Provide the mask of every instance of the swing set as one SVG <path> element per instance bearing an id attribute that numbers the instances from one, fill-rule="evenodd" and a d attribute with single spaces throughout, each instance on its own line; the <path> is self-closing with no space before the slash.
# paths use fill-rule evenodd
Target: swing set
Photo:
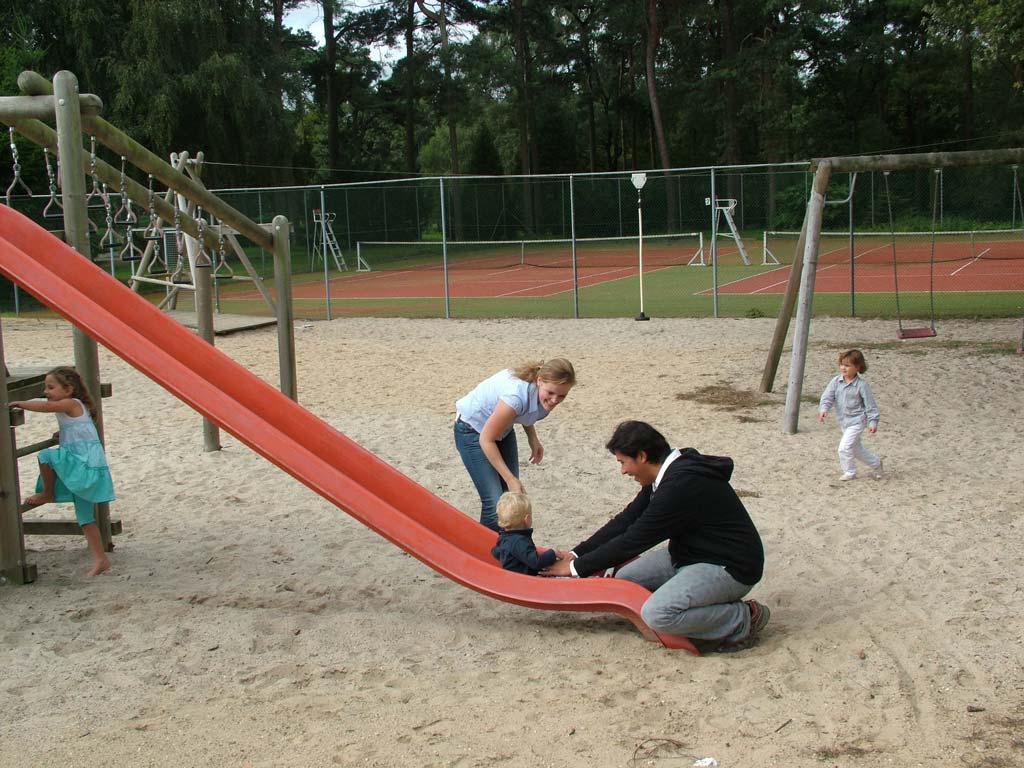
<path id="1" fill-rule="evenodd" d="M 891 246 L 895 303 L 898 328 L 897 335 L 899 339 L 927 338 L 936 336 L 934 297 L 934 271 L 936 234 L 938 210 L 938 197 L 940 169 L 934 169 L 935 177 L 932 198 L 932 224 L 930 242 L 929 267 L 929 312 L 930 322 L 928 326 L 904 328 L 900 302 L 898 261 L 894 220 L 889 182 L 890 170 L 883 171 L 889 226 Z"/>
<path id="2" fill-rule="evenodd" d="M 997 150 L 821 158 L 812 163 L 814 178 L 803 224 L 797 243 L 797 256 L 793 264 L 769 349 L 760 385 L 760 392 L 771 392 L 792 316 L 795 307 L 797 320 L 792 345 L 792 355 L 783 421 L 783 431 L 793 435 L 797 430 L 802 391 L 824 207 L 829 180 L 833 172 L 865 172 L 919 169 L 932 169 L 1004 165 L 1016 167 L 1024 163 L 1024 147 Z M 930 285 L 930 323 L 928 327 L 904 327 L 902 313 L 898 307 L 898 337 L 908 339 L 935 336 L 934 277 L 937 201 L 937 183 L 933 195 L 933 220 L 929 263 Z M 890 204 L 890 236 L 892 247 L 894 274 L 898 282 L 894 227 Z M 1024 351 L 1024 334 L 1020 348 Z"/>

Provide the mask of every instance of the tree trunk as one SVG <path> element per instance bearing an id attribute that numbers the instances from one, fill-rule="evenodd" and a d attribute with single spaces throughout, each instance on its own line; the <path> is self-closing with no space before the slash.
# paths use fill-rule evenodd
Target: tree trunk
<path id="1" fill-rule="evenodd" d="M 657 144 L 660 168 L 670 168 L 671 164 L 657 92 L 656 79 L 656 58 L 660 37 L 659 0 L 647 0 L 647 13 L 648 31 L 645 62 L 648 91 L 652 122 Z"/>
<path id="2" fill-rule="evenodd" d="M 335 0 L 321 0 L 324 14 L 323 22 L 325 43 L 324 48 L 325 72 L 325 108 L 327 120 L 328 167 L 327 172 L 327 180 L 333 180 L 335 171 L 339 166 L 340 149 L 338 113 L 339 109 L 339 97 L 336 80 L 336 70 L 337 46 L 334 22 Z"/>
<path id="3" fill-rule="evenodd" d="M 647 0 L 647 19 L 648 31 L 646 47 L 645 66 L 651 115 L 651 126 L 655 138 L 660 168 L 667 169 L 672 168 L 657 91 L 656 78 L 656 60 L 660 37 L 659 0 Z M 666 218 L 664 224 L 671 233 L 678 228 L 677 201 L 675 185 L 666 173 L 664 188 L 666 211 Z"/>
<path id="4" fill-rule="evenodd" d="M 451 70 L 451 57 L 447 25 L 445 1 L 441 0 L 439 12 L 435 13 L 425 6 L 424 0 L 416 0 L 418 7 L 433 22 L 438 25 L 441 41 L 441 59 L 443 74 L 445 94 L 444 93 L 448 125 L 451 162 L 451 170 L 453 175 L 460 175 L 460 161 L 458 143 L 456 95 L 452 81 Z"/>
<path id="5" fill-rule="evenodd" d="M 406 168 L 409 175 L 414 175 L 417 169 L 416 156 L 415 126 L 416 90 L 416 69 L 413 65 L 415 52 L 414 36 L 415 22 L 415 0 L 408 0 L 405 34 L 406 53 L 405 106 L 405 140 Z"/>
<path id="6" fill-rule="evenodd" d="M 279 53 L 282 48 L 282 41 L 284 4 L 284 0 L 273 0 L 273 37 L 272 42 L 273 50 Z"/>
<path id="7" fill-rule="evenodd" d="M 518 86 L 519 94 L 517 115 L 518 119 L 520 169 L 522 176 L 529 176 L 533 172 L 530 128 L 529 61 L 522 0 L 512 0 L 516 65 L 518 74 Z M 534 229 L 534 221 L 531 186 L 524 178 L 522 189 L 523 199 L 523 216 L 527 233 L 532 233 Z"/>
<path id="8" fill-rule="evenodd" d="M 573 12 L 573 16 L 580 30 L 580 46 L 582 54 L 582 63 L 584 71 L 584 95 L 587 118 L 588 156 L 589 170 L 592 174 L 596 171 L 597 144 L 595 96 L 594 80 L 595 76 L 592 54 L 590 22 L 593 17 L 593 12 L 584 18 L 577 12 Z"/>
<path id="9" fill-rule="evenodd" d="M 970 140 L 974 138 L 974 125 L 975 121 L 974 106 L 973 50 L 973 40 L 968 30 L 964 33 L 964 71 L 965 81 L 962 126 L 962 139 Z"/>
<path id="10" fill-rule="evenodd" d="M 730 77 L 724 79 L 723 92 L 725 106 L 724 117 L 724 130 L 726 142 L 724 160 L 727 165 L 739 164 L 740 158 L 740 134 L 738 120 L 741 105 L 735 79 Z M 733 0 L 720 0 L 722 45 L 722 62 L 731 67 L 735 64 L 738 57 L 739 49 L 735 25 Z"/>
<path id="11" fill-rule="evenodd" d="M 441 59 L 443 71 L 444 95 L 448 125 L 451 174 L 457 177 L 461 172 L 458 140 L 456 96 L 451 73 L 451 55 L 448 32 L 445 0 L 441 0 L 438 14 L 425 7 L 423 0 L 417 0 L 417 4 L 423 13 L 438 25 L 441 41 Z M 462 239 L 463 227 L 461 184 L 456 180 L 449 185 L 451 198 L 450 215 L 450 231 L 454 240 Z"/>

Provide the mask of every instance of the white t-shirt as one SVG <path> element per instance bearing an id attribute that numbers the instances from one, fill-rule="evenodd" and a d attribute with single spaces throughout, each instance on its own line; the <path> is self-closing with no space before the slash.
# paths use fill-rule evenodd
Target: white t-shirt
<path id="1" fill-rule="evenodd" d="M 516 424 L 529 426 L 546 417 L 549 412 L 540 405 L 536 382 L 528 382 L 514 376 L 510 369 L 505 369 L 484 380 L 468 394 L 457 401 L 456 408 L 460 418 L 469 424 L 478 432 L 482 432 L 484 425 L 495 409 L 499 400 L 511 407 L 516 414 L 512 424 L 498 439 L 505 438 Z"/>

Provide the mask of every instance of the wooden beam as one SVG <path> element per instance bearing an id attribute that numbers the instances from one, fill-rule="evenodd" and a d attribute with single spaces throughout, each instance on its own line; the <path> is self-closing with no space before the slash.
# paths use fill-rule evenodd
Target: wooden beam
<path id="1" fill-rule="evenodd" d="M 82 124 L 85 130 L 106 146 L 141 170 L 152 175 L 166 186 L 184 195 L 258 245 L 268 251 L 273 252 L 274 244 L 272 235 L 246 216 L 167 163 L 130 137 L 99 116 L 82 115 Z M 22 72 L 18 79 L 19 87 L 25 92 L 35 95 L 52 94 L 53 85 L 35 72 Z M 188 233 L 194 236 L 199 233 L 193 226 Z M 160 215 L 166 221 L 173 221 L 173 210 L 170 218 Z M 142 197 L 148 202 L 148 189 Z M 112 187 L 117 188 L 116 182 Z"/>
<path id="2" fill-rule="evenodd" d="M 0 116 L 13 120 L 28 119 L 53 120 L 57 103 L 56 96 L 0 96 Z M 81 114 L 97 115 L 103 111 L 103 101 L 98 96 L 91 94 L 81 94 L 79 97 Z"/>
<path id="3" fill-rule="evenodd" d="M 81 535 L 81 528 L 76 519 L 40 519 L 36 520 L 23 520 L 22 525 L 25 535 Z M 122 533 L 122 523 L 120 519 L 110 519 L 110 535 L 118 535 Z"/>
<path id="4" fill-rule="evenodd" d="M 827 161 L 834 172 L 863 172 L 925 168 L 964 167 L 988 165 L 1008 165 L 1024 163 L 1024 148 L 1009 148 L 1009 149 L 950 152 L 919 153 L 900 155 L 873 155 L 819 158 L 812 161 L 811 166 L 813 170 L 817 170 L 819 164 Z"/>
<path id="5" fill-rule="evenodd" d="M 56 151 L 57 147 L 57 134 L 52 128 L 37 120 L 6 120 L 0 115 L 0 121 L 12 126 L 23 136 L 40 146 Z M 97 177 L 106 183 L 113 193 L 119 192 L 121 183 L 120 170 L 113 167 L 101 159 L 97 159 L 95 170 Z M 149 202 L 149 190 L 133 180 L 125 177 L 125 192 L 130 199 L 144 210 L 148 210 Z M 173 223 L 175 215 L 173 206 L 157 195 L 154 200 L 154 208 L 158 216 L 166 224 Z M 186 213 L 179 213 L 179 224 L 182 231 L 198 239 L 199 233 L 198 226 L 195 220 Z M 217 248 L 217 238 L 207 230 L 202 238 L 208 247 Z M 86 153 L 83 157 L 83 170 L 87 173 L 91 172 L 91 160 Z M 263 240 L 270 238 L 269 234 L 264 233 Z M 265 232 L 260 226 L 256 228 Z"/>

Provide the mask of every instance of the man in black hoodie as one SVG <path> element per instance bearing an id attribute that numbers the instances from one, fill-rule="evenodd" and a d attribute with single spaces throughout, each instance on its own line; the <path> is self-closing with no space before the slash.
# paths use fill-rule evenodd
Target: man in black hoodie
<path id="1" fill-rule="evenodd" d="M 653 591 L 640 612 L 645 622 L 657 631 L 707 641 L 723 653 L 750 647 L 769 620 L 770 609 L 754 600 L 741 600 L 762 577 L 764 557 L 760 536 L 741 501 L 729 483 L 733 468 L 732 458 L 703 455 L 691 448 L 672 450 L 664 437 L 646 422 L 628 421 L 619 424 L 606 446 L 620 464 L 622 473 L 630 476 L 642 486 L 637 496 L 624 510 L 546 571 L 544 575 L 584 577 L 620 566 L 615 576 L 635 582 Z M 669 546 L 635 559 L 667 539 Z"/>

